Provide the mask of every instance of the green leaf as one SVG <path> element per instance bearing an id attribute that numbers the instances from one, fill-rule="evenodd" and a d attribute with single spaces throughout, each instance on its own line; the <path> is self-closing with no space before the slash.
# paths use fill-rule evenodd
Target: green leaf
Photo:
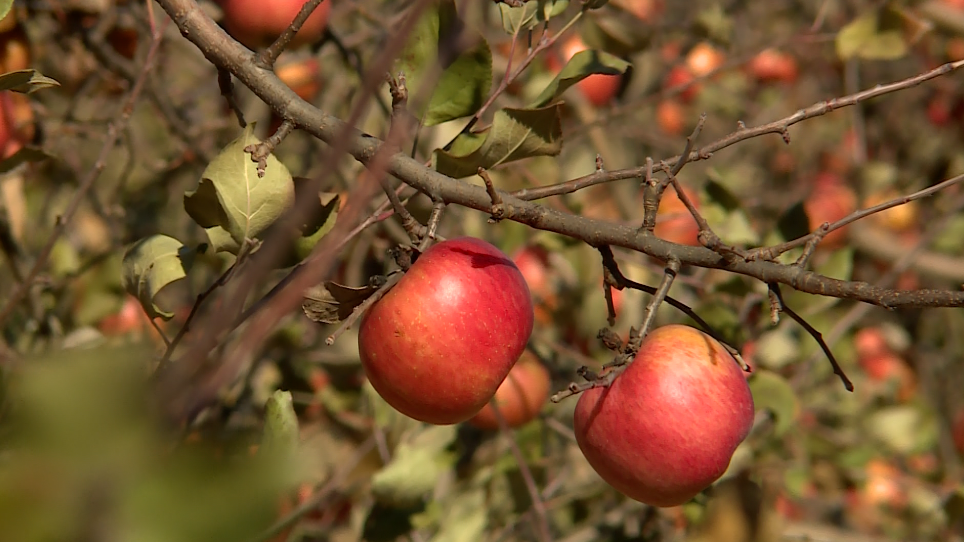
<path id="1" fill-rule="evenodd" d="M 467 492 L 458 494 L 451 502 L 446 511 L 441 526 L 431 542 L 475 542 L 483 539 L 488 520 L 488 513 L 489 507 L 486 501 L 486 494 L 484 489 L 480 488 Z"/>
<path id="2" fill-rule="evenodd" d="M 197 251 L 184 246 L 179 240 L 163 235 L 154 235 L 138 242 L 128 249 L 122 261 L 124 289 L 137 298 L 151 319 L 159 317 L 168 320 L 173 317 L 173 313 L 163 310 L 155 304 L 155 298 L 164 287 L 185 277 L 193 264 Z"/>
<path id="3" fill-rule="evenodd" d="M 738 246 L 743 245 L 754 245 L 759 243 L 759 237 L 746 215 L 740 208 L 728 212 L 725 207 L 717 203 L 711 203 L 703 209 L 703 216 L 713 230 L 721 239 L 725 243 Z"/>
<path id="4" fill-rule="evenodd" d="M 540 94 L 530 107 L 542 107 L 554 101 L 568 89 L 590 75 L 599 74 L 615 76 L 623 74 L 632 64 L 606 52 L 594 50 L 585 50 L 578 53 L 569 60 L 566 65 L 553 80 Z"/>
<path id="5" fill-rule="evenodd" d="M 924 414 L 919 408 L 912 405 L 902 405 L 882 409 L 872 414 L 866 421 L 866 426 L 869 433 L 893 451 L 902 454 L 909 454 L 928 450 L 936 443 L 938 430 L 935 421 Z"/>
<path id="6" fill-rule="evenodd" d="M 774 433 L 777 437 L 783 436 L 795 423 L 799 415 L 799 403 L 794 391 L 788 382 L 780 375 L 771 371 L 759 370 L 750 379 L 749 384 L 757 411 L 764 409 L 771 411 L 775 418 Z"/>
<path id="7" fill-rule="evenodd" d="M 60 86 L 60 83 L 53 79 L 45 76 L 36 70 L 30 69 L 26 69 L 7 73 L 0 75 L 0 91 L 9 90 L 20 93 L 29 94 L 42 89 L 51 87 Z"/>
<path id="8" fill-rule="evenodd" d="M 240 252 L 241 245 L 235 241 L 227 231 L 220 226 L 215 226 L 204 229 L 211 245 L 215 252 L 227 252 L 236 255 Z"/>
<path id="9" fill-rule="evenodd" d="M 839 57 L 843 60 L 848 60 L 855 57 L 870 60 L 894 60 L 904 57 L 908 51 L 908 45 L 904 37 L 901 17 L 899 13 L 886 7 L 883 9 L 864 14 L 845 26 L 838 34 L 836 38 L 836 50 Z"/>
<path id="10" fill-rule="evenodd" d="M 455 425 L 443 426 L 424 426 L 414 434 L 414 438 L 400 444 L 395 450 L 392 460 L 372 477 L 372 492 L 380 502 L 400 506 L 409 505 L 419 500 L 433 489 L 443 473 L 454 464 L 454 456 L 445 450 L 456 438 L 457 430 Z"/>
<path id="11" fill-rule="evenodd" d="M 295 263 L 302 261 L 308 256 L 320 240 L 331 231 L 336 222 L 341 200 L 337 194 L 319 194 L 318 199 L 318 206 L 312 213 L 308 222 L 301 227 L 300 236 L 295 240 L 294 253 Z M 299 192 L 297 188 L 302 183 L 296 183 L 296 195 Z M 297 199 L 301 199 L 300 193 Z M 303 197 L 310 197 L 308 194 Z"/>
<path id="12" fill-rule="evenodd" d="M 254 126 L 254 122 L 247 126 L 241 136 L 227 145 L 206 168 L 196 189 L 185 193 L 184 200 L 185 209 L 195 222 L 206 229 L 219 226 L 225 230 L 236 244 L 242 245 L 246 239 L 255 239 L 290 207 L 294 198 L 294 183 L 288 169 L 273 155 L 269 155 L 264 176 L 259 178 L 256 163 L 251 160 L 251 155 L 243 150 L 248 146 L 261 143 L 253 134 Z M 217 247 L 221 244 L 211 242 Z"/>
<path id="13" fill-rule="evenodd" d="M 299 433 L 297 416 L 294 410 L 292 396 L 289 391 L 276 390 L 268 399 L 265 405 L 265 424 L 260 453 L 273 454 L 279 454 L 286 457 L 292 456 L 298 447 Z"/>
<path id="14" fill-rule="evenodd" d="M 480 109 L 490 90 L 492 79 L 492 56 L 490 48 L 482 36 L 473 32 L 473 38 L 478 41 L 473 48 L 461 51 L 455 58 L 445 58 L 455 50 L 458 42 L 465 40 L 465 33 L 470 32 L 458 17 L 453 0 L 442 0 L 424 14 L 409 39 L 395 66 L 395 72 L 405 73 L 410 100 L 409 106 L 427 127 L 471 115 Z M 416 103 L 420 96 L 427 95 L 420 90 L 425 83 L 435 85 L 429 100 Z M 429 80 L 440 62 L 444 64 L 438 81 Z"/>
<path id="15" fill-rule="evenodd" d="M 561 105 L 556 104 L 545 108 L 535 109 L 504 109 L 496 112 L 492 125 L 482 132 L 485 138 L 484 142 L 471 152 L 464 153 L 477 143 L 478 135 L 471 135 L 467 141 L 458 141 L 464 137 L 460 135 L 449 151 L 436 150 L 433 159 L 435 169 L 441 173 L 456 178 L 463 178 L 476 174 L 479 167 L 490 169 L 499 165 L 534 156 L 555 156 L 562 150 Z"/>
<path id="16" fill-rule="evenodd" d="M 0 162 L 0 173 L 5 173 L 10 171 L 22 164 L 28 162 L 32 163 L 39 162 L 52 157 L 38 147 L 23 147 L 14 154 Z"/>
<path id="17" fill-rule="evenodd" d="M 0 21 L 7 16 L 11 10 L 14 2 L 14 0 L 0 0 Z"/>
<path id="18" fill-rule="evenodd" d="M 506 33 L 513 35 L 519 32 L 530 29 L 551 19 L 563 13 L 569 7 L 569 0 L 530 0 L 520 7 L 511 7 L 503 3 L 499 5 L 503 28 Z"/>

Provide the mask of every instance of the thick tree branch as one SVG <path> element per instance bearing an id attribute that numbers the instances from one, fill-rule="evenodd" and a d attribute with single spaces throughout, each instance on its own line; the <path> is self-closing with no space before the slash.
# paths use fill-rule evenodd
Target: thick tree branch
<path id="1" fill-rule="evenodd" d="M 856 300 L 890 308 L 952 306 L 964 306 L 964 291 L 925 290 L 901 291 L 876 287 L 864 282 L 850 282 L 833 279 L 802 269 L 764 261 L 728 261 L 707 248 L 677 245 L 648 235 L 641 235 L 632 227 L 563 213 L 502 193 L 505 212 L 503 218 L 581 240 L 593 246 L 610 245 L 635 250 L 665 261 L 675 256 L 684 265 L 721 269 L 752 277 L 767 283 L 781 283 L 807 293 Z M 219 68 L 227 69 L 279 114 L 298 123 L 303 129 L 332 145 L 346 128 L 342 121 L 319 110 L 298 97 L 269 70 L 258 68 L 251 60 L 250 52 L 233 40 L 201 11 L 194 0 L 159 0 L 159 4 L 170 14 L 184 35 L 199 47 L 205 56 Z M 484 187 L 458 181 L 431 170 L 404 154 L 395 153 L 388 160 L 387 171 L 411 186 L 441 202 L 460 205 L 488 213 L 493 202 Z M 761 133 L 780 132 L 786 126 L 865 99 L 893 91 L 892 84 L 865 91 L 847 100 L 837 99 L 798 112 L 784 123 L 744 130 L 690 154 L 690 161 L 701 159 L 707 151 L 722 148 Z M 368 165 L 381 147 L 381 140 L 353 129 L 346 146 L 351 156 Z M 956 69 L 959 63 L 946 65 L 913 79 L 915 84 Z M 912 85 L 902 81 L 903 89 Z M 665 161 L 671 165 L 676 159 Z"/>

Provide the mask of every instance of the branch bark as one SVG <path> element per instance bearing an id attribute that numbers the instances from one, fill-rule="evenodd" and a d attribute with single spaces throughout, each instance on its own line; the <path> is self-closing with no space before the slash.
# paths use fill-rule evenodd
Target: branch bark
<path id="1" fill-rule="evenodd" d="M 503 218 L 581 240 L 593 246 L 611 245 L 641 252 L 665 261 L 675 257 L 684 265 L 727 270 L 769 283 L 783 284 L 807 293 L 859 301 L 889 308 L 964 306 L 964 291 L 934 290 L 900 291 L 876 287 L 868 283 L 837 280 L 802 269 L 765 261 L 726 260 L 716 253 L 703 247 L 689 247 L 667 242 L 623 225 L 568 214 L 525 201 L 500 190 L 505 210 Z M 334 144 L 345 128 L 342 120 L 323 112 L 301 99 L 270 71 L 258 67 L 252 60 L 252 53 L 233 40 L 201 10 L 194 0 L 157 0 L 163 9 L 170 15 L 185 37 L 192 41 L 214 65 L 230 72 L 284 118 L 292 119 L 303 129 L 329 144 Z M 484 188 L 444 176 L 401 153 L 395 153 L 388 160 L 388 172 L 437 201 L 459 205 L 487 213 L 491 211 L 491 198 Z M 848 104 L 839 100 L 831 100 L 809 110 L 801 110 L 783 127 L 763 127 L 741 131 L 728 140 L 711 145 L 711 149 L 724 147 L 750 137 L 750 132 L 758 135 L 785 130 L 785 126 Z M 346 151 L 363 164 L 369 165 L 382 144 L 381 140 L 351 128 Z M 883 94 L 888 87 L 877 87 L 859 94 L 861 99 Z M 704 148 L 691 152 L 690 160 L 699 160 L 708 149 Z M 931 78 L 954 69 L 958 65 L 944 65 Z M 921 77 L 918 83 L 930 77 Z"/>

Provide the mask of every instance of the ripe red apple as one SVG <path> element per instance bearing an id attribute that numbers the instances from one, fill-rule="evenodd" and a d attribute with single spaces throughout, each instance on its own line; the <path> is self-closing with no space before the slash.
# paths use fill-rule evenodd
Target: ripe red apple
<path id="1" fill-rule="evenodd" d="M 30 68 L 31 56 L 29 41 L 26 33 L 22 27 L 18 26 L 17 27 L 0 35 L 0 73 L 6 73 L 14 71 L 24 70 Z"/>
<path id="2" fill-rule="evenodd" d="M 707 42 L 701 42 L 692 48 L 687 55 L 685 62 L 690 73 L 697 78 L 707 76 L 720 68 L 725 62 L 726 58 L 724 53 Z"/>
<path id="3" fill-rule="evenodd" d="M 759 80 L 765 82 L 775 82 L 792 83 L 796 81 L 798 74 L 798 67 L 795 59 L 787 53 L 782 52 L 775 49 L 770 48 L 762 51 L 753 58 L 749 64 L 749 70 L 751 74 Z"/>
<path id="4" fill-rule="evenodd" d="M 874 224 L 896 233 L 911 231 L 917 223 L 918 215 L 918 201 L 911 201 L 904 204 L 871 215 L 868 219 Z M 870 194 L 865 200 L 864 207 L 869 208 L 894 199 L 902 195 L 895 190 L 887 189 Z"/>
<path id="5" fill-rule="evenodd" d="M 815 182 L 814 189 L 803 205 L 809 218 L 811 231 L 815 230 L 824 222 L 832 223 L 849 215 L 857 209 L 857 197 L 853 190 L 834 174 L 818 176 Z M 846 244 L 846 226 L 828 233 L 818 247 L 828 249 L 840 248 Z"/>
<path id="6" fill-rule="evenodd" d="M 674 243 L 693 246 L 701 246 L 698 239 L 699 227 L 689 211 L 680 199 L 675 190 L 667 187 L 663 194 L 658 212 L 656 226 L 653 233 L 658 237 Z M 699 200 L 697 194 L 684 186 L 684 192 L 692 204 L 699 210 Z"/>
<path id="7" fill-rule="evenodd" d="M 594 74 L 585 78 L 575 85 L 588 101 L 595 106 L 601 106 L 608 105 L 618 92 L 621 82 L 621 75 Z M 548 68 L 557 74 L 570 59 L 578 53 L 590 49 L 579 36 L 574 36 L 563 43 L 560 51 L 562 63 L 550 55 L 547 61 Z"/>
<path id="8" fill-rule="evenodd" d="M 368 310 L 360 324 L 358 342 L 361 362 L 374 389 L 394 408 L 405 415 L 424 422 L 442 425 L 466 421 L 480 411 L 493 396 L 523 352 L 533 328 L 533 306 L 526 282 L 514 263 L 498 249 L 483 240 L 462 237 L 435 244 L 421 255 L 394 288 Z"/>
<path id="9" fill-rule="evenodd" d="M 549 396 L 551 379 L 548 371 L 530 351 L 526 350 L 499 387 L 492 401 L 495 402 L 508 427 L 517 428 L 535 419 Z M 499 425 L 490 401 L 481 411 L 467 422 L 478 428 L 488 430 L 497 430 Z"/>
<path id="10" fill-rule="evenodd" d="M 695 99 L 701 89 L 700 83 L 691 83 L 695 78 L 686 66 L 682 65 L 677 65 L 670 69 L 664 81 L 664 89 L 669 90 L 689 84 L 685 88 L 679 92 L 678 97 L 684 103 L 690 103 Z"/>
<path id="11" fill-rule="evenodd" d="M 267 46 L 287 29 L 304 4 L 304 0 L 222 0 L 220 4 L 223 11 L 223 23 L 229 34 L 246 46 L 252 49 Z M 317 7 L 288 46 L 294 48 L 317 41 L 325 29 L 328 21 L 331 1 L 327 0 Z"/>
<path id="12" fill-rule="evenodd" d="M 657 105 L 656 114 L 656 120 L 662 131 L 668 135 L 677 136 L 682 134 L 685 128 L 685 111 L 683 105 L 678 101 L 671 99 L 667 99 L 662 101 Z"/>
<path id="13" fill-rule="evenodd" d="M 719 343 L 699 330 L 685 325 L 668 325 L 654 330 L 645 338 L 635 359 L 607 388 L 595 388 L 582 393 L 574 412 L 574 431 L 578 445 L 592 467 L 604 480 L 626 496 L 649 505 L 664 507 L 681 505 L 714 482 L 726 471 L 733 453 L 749 432 L 754 418 L 753 398 L 741 368 Z"/>

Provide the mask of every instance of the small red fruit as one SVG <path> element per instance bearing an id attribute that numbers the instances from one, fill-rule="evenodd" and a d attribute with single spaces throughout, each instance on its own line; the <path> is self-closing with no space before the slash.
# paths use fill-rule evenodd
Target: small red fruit
<path id="1" fill-rule="evenodd" d="M 682 88 L 679 92 L 678 97 L 684 103 L 692 102 L 696 97 L 701 89 L 701 84 L 692 82 L 696 79 L 686 66 L 678 65 L 670 69 L 664 81 L 664 88 L 667 90 L 677 89 L 677 87 Z"/>
<path id="2" fill-rule="evenodd" d="M 754 77 L 763 82 L 771 82 L 794 83 L 798 76 L 798 67 L 795 59 L 789 54 L 771 48 L 762 51 L 752 59 L 749 65 L 749 71 Z"/>
<path id="3" fill-rule="evenodd" d="M 585 78 L 575 85 L 589 102 L 597 107 L 608 105 L 616 95 L 621 85 L 621 75 L 593 74 Z M 550 56 L 548 64 L 551 70 L 558 73 L 570 59 L 578 53 L 590 49 L 579 36 L 575 36 L 564 42 L 560 51 L 563 62 L 559 62 Z"/>
<path id="4" fill-rule="evenodd" d="M 666 507 L 681 505 L 714 482 L 726 471 L 733 453 L 749 432 L 754 418 L 753 398 L 742 370 L 731 355 L 715 340 L 695 328 L 681 325 L 669 325 L 654 330 L 645 338 L 635 359 L 608 387 L 591 389 L 581 394 L 574 413 L 574 431 L 578 445 L 592 467 L 605 481 L 630 498 L 653 506 Z"/>
<path id="5" fill-rule="evenodd" d="M 223 20 L 226 31 L 250 49 L 267 46 L 287 29 L 304 4 L 304 0 L 222 0 Z M 331 4 L 330 0 L 327 0 L 317 7 L 288 46 L 294 48 L 319 40 L 327 25 Z"/>
<path id="6" fill-rule="evenodd" d="M 701 246 L 698 239 L 699 227 L 692 215 L 677 194 L 672 188 L 667 188 L 663 194 L 657 214 L 656 226 L 654 232 L 657 237 L 674 243 L 693 246 Z M 685 187 L 683 189 L 690 202 L 699 210 L 699 201 L 696 193 Z"/>
<path id="7" fill-rule="evenodd" d="M 525 280 L 513 262 L 494 246 L 482 240 L 464 237 L 437 243 L 422 253 L 400 281 L 367 311 L 360 325 L 358 341 L 361 362 L 374 389 L 399 412 L 423 422 L 442 425 L 466 421 L 480 411 L 493 396 L 525 349 L 533 327 L 533 305 Z"/>
<path id="8" fill-rule="evenodd" d="M 686 66 L 691 74 L 697 78 L 707 76 L 719 69 L 725 62 L 726 58 L 724 53 L 706 42 L 701 42 L 694 47 L 688 54 L 686 58 Z"/>
<path id="9" fill-rule="evenodd" d="M 310 101 L 316 97 L 321 88 L 320 77 L 320 67 L 316 58 L 307 58 L 307 59 L 289 62 L 279 65 L 276 69 L 276 75 L 303 100 Z"/>
<path id="10" fill-rule="evenodd" d="M 493 399 L 481 411 L 467 422 L 480 429 L 495 430 L 500 427 L 491 402 L 496 404 L 508 427 L 517 428 L 535 419 L 549 396 L 551 379 L 548 371 L 530 351 L 526 350 L 500 386 Z"/>
<path id="11" fill-rule="evenodd" d="M 853 190 L 848 186 L 844 184 L 834 175 L 819 176 L 815 183 L 814 189 L 809 197 L 804 203 L 804 207 L 809 218 L 811 231 L 815 231 L 825 222 L 833 223 L 853 213 L 857 208 L 857 197 Z M 846 242 L 846 225 L 827 234 L 818 246 L 827 249 L 841 248 Z"/>
<path id="12" fill-rule="evenodd" d="M 656 120 L 662 131 L 668 135 L 677 136 L 683 133 L 685 126 L 685 110 L 681 103 L 672 99 L 662 100 L 657 106 L 656 113 Z"/>

